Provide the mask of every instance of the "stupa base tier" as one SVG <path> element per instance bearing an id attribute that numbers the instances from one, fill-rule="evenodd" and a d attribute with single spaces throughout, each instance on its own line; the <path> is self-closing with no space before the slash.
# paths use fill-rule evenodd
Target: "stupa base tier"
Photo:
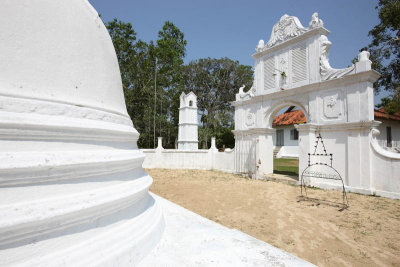
<path id="1" fill-rule="evenodd" d="M 161 237 L 164 227 L 164 222 L 160 208 L 152 196 L 148 196 L 127 208 L 107 216 L 99 218 L 95 220 L 66 229 L 61 229 L 58 231 L 39 237 L 32 242 L 27 244 L 20 244 L 16 243 L 5 248 L 1 246 L 0 255 L 0 266 L 131 266 L 138 263 L 157 243 Z"/>
<path id="2" fill-rule="evenodd" d="M 161 237 L 164 227 L 162 212 L 148 190 L 152 183 L 152 178 L 146 174 L 142 167 L 144 155 L 137 147 L 136 142 L 139 135 L 131 125 L 129 117 L 98 109 L 51 101 L 7 96 L 0 96 L 0 193 L 0 266 L 128 266 L 138 263 L 157 243 Z"/>

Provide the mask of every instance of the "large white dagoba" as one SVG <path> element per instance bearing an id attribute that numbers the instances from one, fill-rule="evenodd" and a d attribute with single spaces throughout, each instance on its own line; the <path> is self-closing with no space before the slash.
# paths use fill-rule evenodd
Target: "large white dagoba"
<path id="1" fill-rule="evenodd" d="M 102 21 L 87 0 L 2 0 L 0 4 L 0 266 L 97 266 L 101 265 L 130 266 L 140 261 L 158 243 L 163 231 L 164 223 L 161 211 L 153 197 L 147 192 L 153 180 L 141 168 L 144 155 L 137 147 L 138 132 L 134 129 L 126 110 L 117 59 L 112 42 Z"/>

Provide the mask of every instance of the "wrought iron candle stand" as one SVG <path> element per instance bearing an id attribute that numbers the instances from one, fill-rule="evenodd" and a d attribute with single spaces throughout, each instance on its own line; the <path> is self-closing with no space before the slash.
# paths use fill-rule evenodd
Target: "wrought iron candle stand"
<path id="1" fill-rule="evenodd" d="M 301 196 L 299 196 L 298 201 L 310 201 L 315 202 L 319 204 L 322 202 L 326 204 L 339 207 L 341 211 L 349 207 L 347 197 L 343 180 L 341 176 L 337 170 L 332 166 L 333 160 L 333 153 L 327 154 L 325 146 L 321 134 L 319 133 L 316 140 L 314 148 L 314 153 L 308 153 L 308 166 L 304 170 L 301 175 Z M 340 203 L 323 200 L 308 197 L 306 187 L 304 180 L 304 177 L 316 178 L 323 179 L 336 180 L 341 181 L 342 187 L 342 193 L 343 203 Z M 334 171 L 332 173 L 326 173 L 319 171 L 312 171 L 311 166 L 323 166 L 323 168 L 328 168 Z M 311 162 L 312 157 L 316 157 L 319 159 L 324 158 L 328 158 L 330 163 L 322 162 L 321 161 L 314 163 Z M 319 144 L 321 142 L 324 153 L 317 153 L 317 149 Z M 304 194 L 302 193 L 304 188 Z"/>

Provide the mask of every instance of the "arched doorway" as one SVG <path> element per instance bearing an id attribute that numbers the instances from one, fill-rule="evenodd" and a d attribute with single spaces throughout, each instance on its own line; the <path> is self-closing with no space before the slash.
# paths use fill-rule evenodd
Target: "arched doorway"
<path id="1" fill-rule="evenodd" d="M 299 133 L 295 126 L 299 124 L 303 124 L 307 122 L 306 117 L 302 110 L 296 106 L 291 105 L 282 108 L 273 115 L 272 128 L 274 128 L 275 132 L 273 136 L 273 173 L 287 175 L 293 177 L 298 181 L 299 173 Z"/>

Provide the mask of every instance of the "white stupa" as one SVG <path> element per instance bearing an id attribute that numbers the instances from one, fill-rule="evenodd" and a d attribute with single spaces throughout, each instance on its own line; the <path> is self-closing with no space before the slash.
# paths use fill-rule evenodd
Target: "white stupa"
<path id="1" fill-rule="evenodd" d="M 197 96 L 193 92 L 187 93 L 189 94 L 182 93 L 180 97 L 179 119 L 178 140 L 178 149 L 189 150 L 198 150 L 198 124 L 197 109 L 198 111 L 197 104 Z"/>
<path id="2" fill-rule="evenodd" d="M 113 45 L 106 28 L 96 12 L 86 0 L 5 0 L 0 3 L 0 266 L 131 266 L 139 262 L 158 242 L 162 234 L 164 221 L 156 201 L 147 193 L 152 180 L 141 167 L 145 155 L 137 148 L 138 132 L 134 129 L 126 110 L 118 64 Z"/>

